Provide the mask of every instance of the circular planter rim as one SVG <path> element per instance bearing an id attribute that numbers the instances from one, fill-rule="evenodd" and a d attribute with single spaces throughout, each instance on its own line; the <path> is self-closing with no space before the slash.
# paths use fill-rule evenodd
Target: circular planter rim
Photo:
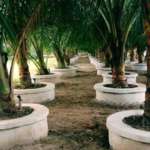
<path id="1" fill-rule="evenodd" d="M 48 108 L 42 105 L 38 104 L 23 104 L 23 106 L 31 107 L 33 110 L 33 112 L 31 114 L 21 117 L 13 119 L 5 120 L 0 120 L 0 130 L 6 130 L 11 129 L 18 128 L 22 126 L 25 126 L 33 124 L 37 122 L 42 121 L 42 119 L 48 116 L 49 112 Z"/>
<path id="2" fill-rule="evenodd" d="M 136 129 L 124 123 L 123 120 L 126 116 L 127 117 L 134 115 L 141 115 L 143 114 L 143 110 L 127 110 L 129 111 L 125 111 L 119 112 L 109 116 L 107 119 L 106 127 L 107 125 L 107 127 L 110 131 L 115 133 L 122 137 L 130 139 L 136 141 L 146 143 L 150 143 L 150 133 L 149 131 L 139 130 L 141 129 Z"/>
<path id="3" fill-rule="evenodd" d="M 32 94 L 38 92 L 39 93 L 40 92 L 49 90 L 49 86 L 50 87 L 54 89 L 55 88 L 55 84 L 51 83 L 41 82 L 39 82 L 46 85 L 43 87 L 31 89 L 32 88 L 28 89 L 14 89 L 14 94 L 16 91 L 18 95 L 20 94 L 24 95 L 22 94 Z"/>
<path id="4" fill-rule="evenodd" d="M 146 66 L 146 63 L 134 63 L 136 64 L 132 64 L 135 66 Z"/>
<path id="5" fill-rule="evenodd" d="M 116 88 L 104 87 L 105 84 L 103 83 L 98 83 L 94 85 L 94 89 L 96 90 L 105 92 L 109 93 L 120 94 L 124 94 L 137 93 L 137 92 L 140 93 L 145 92 L 146 89 L 145 89 L 144 85 L 140 84 L 133 84 L 138 86 L 139 87 L 131 88 Z"/>
<path id="6" fill-rule="evenodd" d="M 138 74 L 134 72 L 130 72 L 128 71 L 124 73 L 129 73 L 129 75 L 125 75 L 125 77 L 129 78 L 133 77 L 137 77 L 138 75 Z M 101 74 L 106 77 L 112 77 L 112 75 L 108 74 L 112 72 L 110 72 L 105 72 Z"/>

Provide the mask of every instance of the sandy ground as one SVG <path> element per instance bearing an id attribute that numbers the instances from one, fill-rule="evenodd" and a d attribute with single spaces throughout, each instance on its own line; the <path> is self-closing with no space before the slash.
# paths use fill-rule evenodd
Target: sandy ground
<path id="1" fill-rule="evenodd" d="M 52 102 L 43 104 L 48 107 L 50 111 L 48 118 L 49 133 L 48 137 L 42 140 L 29 145 L 17 146 L 10 150 L 108 150 L 109 148 L 108 139 L 108 135 L 106 127 L 106 120 L 107 116 L 113 113 L 121 110 L 126 108 L 119 108 L 107 106 L 102 105 L 95 101 L 95 92 L 93 88 L 94 84 L 102 81 L 102 78 L 97 76 L 95 68 L 89 64 L 88 58 L 81 58 L 76 65 L 79 69 L 77 76 L 73 78 L 61 79 L 56 79 L 50 82 L 56 83 L 56 99 Z M 130 107 L 125 109 L 131 109 Z"/>

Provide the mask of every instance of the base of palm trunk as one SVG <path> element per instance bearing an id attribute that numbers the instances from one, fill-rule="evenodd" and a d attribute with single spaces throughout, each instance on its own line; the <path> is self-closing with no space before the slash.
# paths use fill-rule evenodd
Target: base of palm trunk
<path id="1" fill-rule="evenodd" d="M 17 102 L 18 100 L 17 96 L 20 95 L 23 101 L 23 103 L 42 103 L 47 101 L 51 101 L 55 99 L 55 85 L 51 83 L 44 83 L 45 85 L 45 87 L 38 88 L 32 89 L 15 89 L 14 92 L 15 98 Z"/>
<path id="2" fill-rule="evenodd" d="M 130 65 L 126 66 L 126 70 L 131 71 L 135 71 L 139 73 L 143 74 L 147 72 L 147 67 L 146 63 L 137 63 Z"/>
<path id="3" fill-rule="evenodd" d="M 106 87 L 105 84 L 101 83 L 97 83 L 99 84 L 95 84 L 94 88 L 96 91 L 96 100 L 102 103 L 114 106 L 121 106 L 125 107 L 130 106 L 138 106 L 142 105 L 145 99 L 145 86 L 141 84 L 134 88 L 114 88 Z"/>
<path id="4" fill-rule="evenodd" d="M 76 76 L 77 72 L 77 68 L 75 67 L 71 67 L 73 66 L 67 68 L 61 69 L 54 69 L 53 72 L 58 74 L 59 76 L 64 77 L 72 77 Z"/>
<path id="5" fill-rule="evenodd" d="M 45 137 L 48 135 L 48 127 L 47 118 L 49 111 L 46 107 L 38 104 L 26 104 L 23 106 L 27 106 L 32 108 L 33 110 L 34 111 L 30 114 L 26 116 L 14 119 L 6 120 L 0 120 L 0 149 L 7 149 L 12 147 L 16 145 L 28 144 Z"/>
<path id="6" fill-rule="evenodd" d="M 48 81 L 57 77 L 57 74 L 53 73 L 52 74 L 46 75 L 33 75 L 32 78 L 33 79 L 37 80 L 35 81 L 39 83 L 40 82 L 44 82 Z"/>
<path id="7" fill-rule="evenodd" d="M 131 72 L 126 72 L 125 75 L 126 78 L 128 83 L 131 84 L 136 84 L 136 77 L 139 75 L 137 73 Z M 107 84 L 108 83 L 112 83 L 112 76 L 111 72 L 106 72 L 102 74 L 103 78 L 103 83 Z"/>
<path id="8" fill-rule="evenodd" d="M 150 150 L 150 132 L 138 129 L 136 129 L 130 126 L 123 122 L 123 119 L 127 117 L 140 115 L 141 116 L 143 115 L 143 111 L 141 110 L 128 110 L 130 111 L 125 111 L 116 113 L 112 115 L 107 118 L 107 127 L 109 131 L 109 141 L 110 145 L 113 150 Z"/>

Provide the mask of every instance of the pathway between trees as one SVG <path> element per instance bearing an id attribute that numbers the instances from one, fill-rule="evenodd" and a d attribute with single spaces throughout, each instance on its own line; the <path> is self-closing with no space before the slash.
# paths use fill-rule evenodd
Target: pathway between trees
<path id="1" fill-rule="evenodd" d="M 120 110 L 119 108 L 112 108 L 108 106 L 103 106 L 99 104 L 99 103 L 95 101 L 95 91 L 93 88 L 94 84 L 102 81 L 102 78 L 97 76 L 95 68 L 89 62 L 88 58 L 81 57 L 76 65 L 76 66 L 80 68 L 78 72 L 76 77 L 69 78 L 56 80 L 51 81 L 56 83 L 56 98 L 54 101 L 44 104 L 49 108 L 50 112 L 48 117 L 49 133 L 49 137 L 39 142 L 37 142 L 31 145 L 21 146 L 17 146 L 11 150 L 108 150 L 108 142 L 107 131 L 105 125 L 106 121 L 106 117 L 110 114 Z"/>

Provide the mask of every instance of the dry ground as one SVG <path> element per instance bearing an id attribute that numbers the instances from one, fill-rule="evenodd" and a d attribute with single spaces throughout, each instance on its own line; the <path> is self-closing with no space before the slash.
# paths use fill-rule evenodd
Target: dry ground
<path id="1" fill-rule="evenodd" d="M 87 58 L 81 58 L 76 66 L 80 66 L 80 70 L 76 77 L 72 78 L 52 80 L 56 83 L 56 99 L 52 102 L 44 104 L 49 108 L 50 112 L 48 119 L 49 133 L 48 137 L 42 140 L 29 145 L 21 146 L 16 146 L 10 150 L 108 150 L 109 148 L 108 139 L 108 135 L 106 127 L 106 120 L 107 116 L 115 112 L 122 110 L 123 108 L 115 108 L 107 106 L 102 105 L 95 101 L 95 92 L 93 88 L 94 84 L 102 81 L 102 78 L 96 75 L 96 71 L 92 65 L 90 65 Z"/>

